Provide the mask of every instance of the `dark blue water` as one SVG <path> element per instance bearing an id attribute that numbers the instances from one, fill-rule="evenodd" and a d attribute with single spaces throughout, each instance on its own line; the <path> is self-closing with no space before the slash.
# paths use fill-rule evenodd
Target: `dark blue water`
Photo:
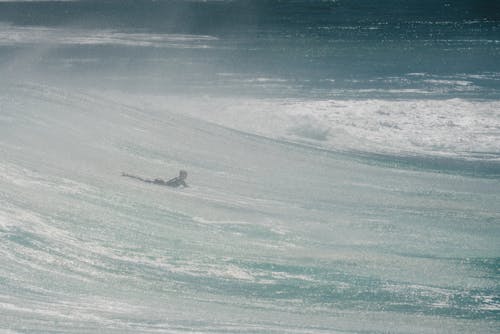
<path id="1" fill-rule="evenodd" d="M 59 72 L 61 59 L 80 59 L 81 64 L 73 64 L 82 80 L 95 84 L 95 73 L 106 73 L 104 80 L 112 80 L 113 74 L 126 72 L 131 75 L 127 85 L 148 85 L 148 89 L 155 89 L 163 80 L 175 82 L 176 89 L 182 83 L 182 90 L 230 92 L 277 95 L 324 96 L 387 96 L 390 89 L 405 90 L 396 97 L 412 97 L 423 91 L 435 97 L 498 98 L 499 17 L 500 7 L 495 1 L 385 1 L 378 3 L 358 1 L 127 1 L 17 2 L 0 4 L 0 20 L 16 26 L 57 28 L 66 31 L 73 29 L 101 30 L 148 34 L 186 34 L 216 37 L 201 44 L 207 49 L 185 49 L 163 45 L 151 48 L 136 48 L 118 43 L 79 46 L 75 43 L 58 43 L 39 59 L 49 70 L 44 76 Z M 256 84 L 233 83 L 257 76 L 284 79 L 287 87 L 260 87 Z M 2 44 L 3 62 L 12 56 L 13 50 L 23 46 Z M 232 73 L 232 77 L 220 77 L 219 73 Z M 90 67 L 85 59 L 93 60 Z M 467 85 L 455 85 L 457 81 Z"/>

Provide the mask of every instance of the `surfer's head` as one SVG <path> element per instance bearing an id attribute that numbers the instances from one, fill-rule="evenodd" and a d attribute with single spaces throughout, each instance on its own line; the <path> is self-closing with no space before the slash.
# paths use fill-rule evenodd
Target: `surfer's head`
<path id="1" fill-rule="evenodd" d="M 184 170 L 180 170 L 179 174 L 179 178 L 184 179 L 186 179 L 187 175 L 187 172 Z"/>

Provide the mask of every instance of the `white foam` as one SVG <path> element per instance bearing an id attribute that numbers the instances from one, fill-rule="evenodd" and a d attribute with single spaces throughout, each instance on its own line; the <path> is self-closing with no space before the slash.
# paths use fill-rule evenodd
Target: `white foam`
<path id="1" fill-rule="evenodd" d="M 213 98 L 187 99 L 171 97 L 147 96 L 129 98 L 130 103 L 148 104 L 153 108 L 162 109 L 164 105 L 176 105 L 175 110 L 183 113 L 228 127 L 273 138 L 304 142 L 314 145 L 324 146 L 336 150 L 351 150 L 414 155 L 418 154 L 455 157 L 470 159 L 483 159 L 500 160 L 500 101 L 484 101 L 460 99 L 435 100 L 431 99 L 405 100 L 366 99 L 362 100 L 312 100 L 290 99 Z M 446 84 L 468 86 L 468 81 L 446 81 Z M 127 99 L 126 95 L 120 98 Z"/>
<path id="2" fill-rule="evenodd" d="M 184 48 L 210 48 L 209 42 L 217 40 L 216 37 L 205 35 L 164 34 L 121 32 L 110 30 L 68 29 L 43 27 L 22 27 L 4 24 L 0 26 L 0 45 L 35 45 L 39 44 L 46 45 L 113 45 L 143 47 L 161 47 Z"/>
<path id="3" fill-rule="evenodd" d="M 471 86 L 472 84 L 472 82 L 464 80 L 449 80 L 431 79 L 427 79 L 422 81 L 424 81 L 424 82 L 437 85 L 457 86 Z"/>
<path id="4" fill-rule="evenodd" d="M 7 163 L 0 163 L 0 181 L 25 188 L 30 188 L 34 190 L 36 189 L 53 190 L 68 194 L 73 194 L 93 191 L 94 189 L 88 185 L 61 177 L 54 177 L 50 178 L 42 175 L 38 172 Z"/>
<path id="5" fill-rule="evenodd" d="M 500 311 L 500 304 L 498 300 L 498 296 L 490 295 L 479 295 L 474 297 L 476 300 L 482 304 L 479 307 L 479 309 L 487 311 Z"/>
<path id="6" fill-rule="evenodd" d="M 193 219 L 194 221 L 202 224 L 219 225 L 227 225 L 225 224 L 234 225 L 246 225 L 250 224 L 250 223 L 242 221 L 236 221 L 216 220 L 209 220 L 202 217 L 193 217 Z"/>

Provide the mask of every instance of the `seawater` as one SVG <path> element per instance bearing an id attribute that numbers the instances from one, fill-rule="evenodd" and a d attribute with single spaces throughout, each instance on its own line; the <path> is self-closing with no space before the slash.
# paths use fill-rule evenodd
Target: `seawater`
<path id="1" fill-rule="evenodd" d="M 498 4 L 491 1 L 335 1 L 0 1 L 0 332 L 14 333 L 497 333 L 500 322 L 499 254 L 500 248 L 500 55 Z M 188 188 L 172 189 L 121 177 L 123 171 L 147 178 L 171 178 L 181 169 L 188 170 Z"/>

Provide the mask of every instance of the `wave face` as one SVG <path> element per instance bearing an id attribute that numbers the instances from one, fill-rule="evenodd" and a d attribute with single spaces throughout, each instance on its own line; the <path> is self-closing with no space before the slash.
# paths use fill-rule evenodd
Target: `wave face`
<path id="1" fill-rule="evenodd" d="M 459 1 L 380 2 L 336 1 L 0 1 L 0 331 L 8 333 L 431 333 L 496 333 L 500 324 L 499 252 L 500 248 L 500 55 L 498 6 L 495 2 Z M 123 172 L 150 179 L 174 177 L 181 168 L 188 171 L 188 188 L 173 189 L 122 177 Z"/>

